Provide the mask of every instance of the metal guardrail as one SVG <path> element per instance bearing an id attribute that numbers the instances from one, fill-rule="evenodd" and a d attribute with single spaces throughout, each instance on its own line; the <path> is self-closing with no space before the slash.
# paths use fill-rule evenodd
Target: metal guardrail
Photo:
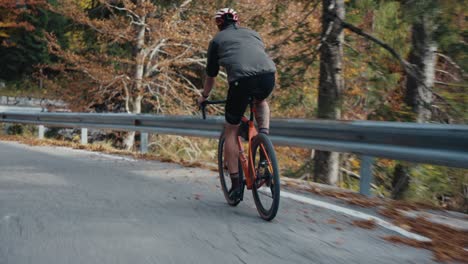
<path id="1" fill-rule="evenodd" d="M 271 123 L 271 139 L 276 145 L 293 146 L 339 152 L 355 153 L 364 157 L 379 157 L 421 163 L 425 163 L 462 168 L 468 168 L 468 125 L 423 124 L 411 123 L 365 121 L 335 121 L 288 119 L 274 119 Z M 145 132 L 143 139 L 147 141 L 147 133 L 172 134 L 202 137 L 217 138 L 222 128 L 224 117 L 210 117 L 204 121 L 201 117 L 185 116 L 167 116 L 119 114 L 71 113 L 37 113 L 3 112 L 0 116 L 0 122 L 19 123 L 62 127 L 91 128 Z M 362 168 L 361 172 L 368 173 L 369 168 Z M 368 177 L 363 181 L 367 186 Z M 371 164 L 368 158 L 364 163 Z M 86 133 L 82 133 L 85 138 Z"/>
<path id="2" fill-rule="evenodd" d="M 0 113 L 3 112 L 26 112 L 31 113 L 44 112 L 44 109 L 40 107 L 28 106 L 20 106 L 2 105 L 0 103 Z"/>

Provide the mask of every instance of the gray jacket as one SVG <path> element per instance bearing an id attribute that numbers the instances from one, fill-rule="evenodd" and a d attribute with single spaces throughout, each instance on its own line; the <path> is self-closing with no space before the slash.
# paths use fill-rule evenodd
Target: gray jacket
<path id="1" fill-rule="evenodd" d="M 219 71 L 220 66 L 225 67 L 228 77 L 228 81 L 232 82 L 244 77 L 254 76 L 266 73 L 273 73 L 277 71 L 274 63 L 266 53 L 264 44 L 259 34 L 252 30 L 234 25 L 230 25 L 217 34 L 210 43 L 208 50 L 206 72 L 209 77 L 216 77 Z"/>

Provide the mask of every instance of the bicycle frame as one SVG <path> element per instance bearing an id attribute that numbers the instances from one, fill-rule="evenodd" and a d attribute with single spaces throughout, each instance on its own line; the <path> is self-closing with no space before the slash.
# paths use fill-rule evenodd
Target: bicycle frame
<path id="1" fill-rule="evenodd" d="M 248 140 L 248 152 L 246 157 L 244 148 L 242 144 L 242 140 L 240 136 L 237 138 L 239 150 L 239 157 L 244 174 L 246 182 L 246 186 L 248 190 L 251 190 L 255 179 L 254 164 L 252 156 L 252 148 L 251 150 L 252 139 L 259 133 L 255 127 L 253 120 L 249 120 L 245 117 L 242 117 L 242 121 L 244 122 L 248 121 L 249 127 Z M 254 111 L 256 110 L 252 110 L 252 112 Z"/>
<path id="2" fill-rule="evenodd" d="M 226 163 L 224 155 L 226 150 L 225 145 L 226 135 L 224 131 L 220 136 L 218 144 L 218 164 L 220 181 L 223 193 L 228 204 L 232 206 L 237 206 L 243 199 L 245 188 L 252 191 L 253 196 L 257 210 L 263 219 L 269 221 L 276 216 L 278 209 L 280 197 L 280 185 L 279 172 L 273 144 L 266 135 L 260 134 L 254 124 L 254 116 L 256 112 L 254 105 L 254 101 L 250 97 L 250 119 L 242 115 L 240 129 L 237 133 L 237 145 L 239 153 L 239 171 L 242 180 L 240 195 L 231 196 L 234 185 L 229 190 L 227 181 Z M 273 200 L 270 205 L 264 203 L 259 195 L 265 191 L 271 192 L 271 196 L 267 194 Z M 204 120 L 206 117 L 205 106 L 209 104 L 225 103 L 225 101 L 206 101 L 200 105 Z M 245 139 L 247 140 L 247 152 L 244 147 Z M 247 138 L 245 135 L 246 131 L 248 134 Z"/>
<path id="3" fill-rule="evenodd" d="M 241 122 L 248 122 L 248 152 L 246 156 L 245 150 L 242 143 L 242 138 L 238 135 L 237 140 L 239 151 L 239 161 L 240 159 L 242 169 L 244 173 L 246 184 L 247 189 L 251 190 L 256 179 L 256 175 L 252 152 L 252 139 L 259 134 L 254 123 L 254 115 L 256 111 L 253 100 L 249 102 L 250 108 L 250 118 L 248 119 L 244 116 L 242 116 Z M 223 103 L 226 101 L 211 101 L 201 106 L 203 117 L 203 119 L 206 119 L 205 108 L 207 104 L 216 104 Z M 262 150 L 265 154 L 266 151 L 263 145 L 261 145 Z M 268 156 L 269 155 L 265 155 L 269 163 L 272 164 Z M 269 165 L 270 172 L 272 170 L 271 165 Z M 260 186 L 264 184 L 262 183 Z"/>

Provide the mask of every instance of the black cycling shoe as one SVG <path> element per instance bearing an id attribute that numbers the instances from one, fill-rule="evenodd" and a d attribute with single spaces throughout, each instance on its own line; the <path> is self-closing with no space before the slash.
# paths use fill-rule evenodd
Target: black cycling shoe
<path id="1" fill-rule="evenodd" d="M 242 190 L 241 186 L 236 186 L 238 187 L 231 187 L 231 189 L 229 191 L 229 198 L 234 201 L 241 200 L 242 198 Z"/>

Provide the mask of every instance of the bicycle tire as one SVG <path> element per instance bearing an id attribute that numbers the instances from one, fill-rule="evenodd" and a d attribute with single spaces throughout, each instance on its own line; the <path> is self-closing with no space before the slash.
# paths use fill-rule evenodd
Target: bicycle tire
<path id="1" fill-rule="evenodd" d="M 254 162 L 254 166 L 253 170 L 256 174 L 256 179 L 254 182 L 252 190 L 253 196 L 257 210 L 263 220 L 270 221 L 275 218 L 279 207 L 280 197 L 280 181 L 278 165 L 276 154 L 274 150 L 273 145 L 270 140 L 265 134 L 260 133 L 253 139 L 252 146 L 252 159 Z M 263 187 L 264 184 L 271 190 L 272 200 L 270 208 L 266 208 L 260 197 L 262 190 L 258 189 Z M 272 166 L 267 166 L 269 176 L 260 175 L 259 168 L 261 162 L 261 158 L 260 156 L 257 163 L 256 155 L 260 153 L 264 153 L 264 155 L 268 156 L 268 159 L 264 159 Z"/>
<path id="2" fill-rule="evenodd" d="M 225 198 L 227 202 L 230 206 L 236 206 L 240 203 L 241 199 L 238 199 L 234 200 L 229 197 L 229 189 L 226 180 L 228 177 L 230 182 L 229 173 L 228 171 L 227 174 L 227 178 L 226 176 L 224 168 L 224 144 L 225 140 L 224 131 L 223 131 L 220 136 L 218 144 L 218 169 L 221 187 L 222 190 Z M 242 188 L 244 188 L 243 179 L 244 181 L 244 178 L 243 171 L 239 160 L 238 167 L 239 165 L 239 174 L 240 180 L 242 184 Z"/>

